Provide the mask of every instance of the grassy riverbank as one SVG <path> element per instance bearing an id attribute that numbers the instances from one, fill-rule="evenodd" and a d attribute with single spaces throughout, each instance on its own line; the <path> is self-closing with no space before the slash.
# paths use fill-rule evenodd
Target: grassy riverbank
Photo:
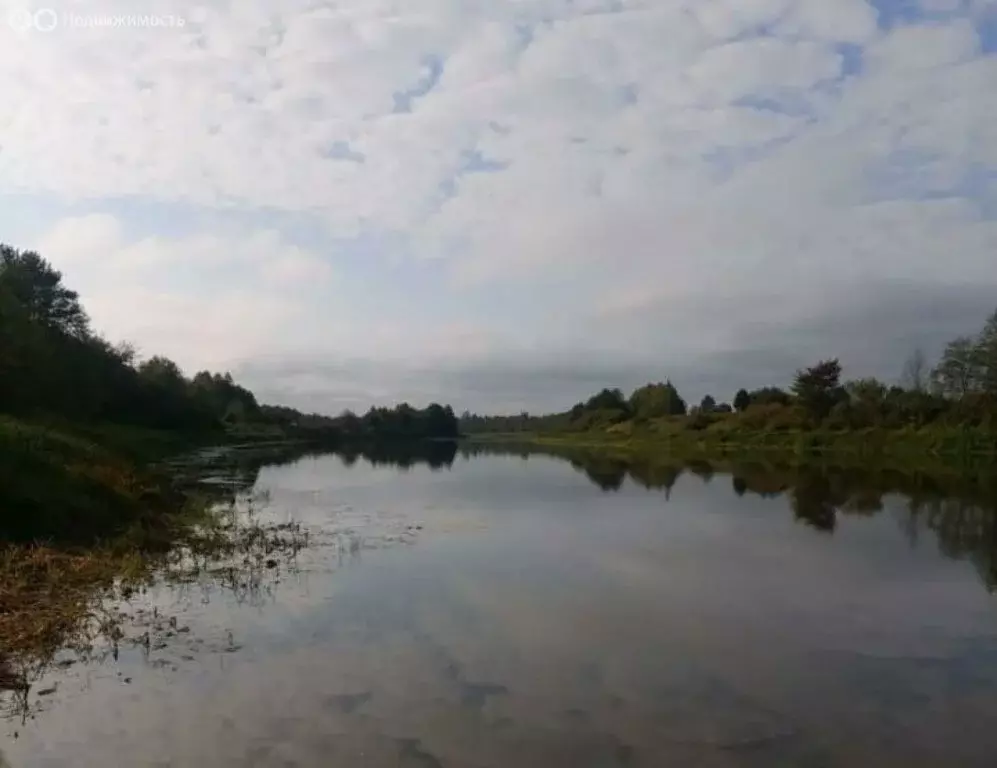
<path id="1" fill-rule="evenodd" d="M 0 416 L 0 515 L 4 540 L 11 542 L 40 541 L 71 545 L 86 545 L 139 531 L 147 533 L 185 512 L 190 500 L 172 488 L 168 478 L 151 468 L 155 460 L 193 447 L 208 439 L 208 435 L 103 425 L 38 424 Z"/>
<path id="2" fill-rule="evenodd" d="M 940 427 L 889 429 L 754 431 L 740 427 L 735 418 L 719 419 L 705 429 L 694 429 L 688 417 L 656 420 L 640 425 L 627 421 L 607 428 L 583 430 L 481 435 L 470 436 L 474 442 L 512 441 L 540 445 L 624 451 L 629 454 L 672 455 L 679 458 L 732 459 L 766 458 L 784 463 L 805 463 L 824 458 L 846 463 L 872 461 L 879 463 L 897 463 L 908 469 L 938 467 L 965 468 L 992 465 L 997 455 L 997 433 L 977 428 L 944 428 Z"/>
<path id="3" fill-rule="evenodd" d="M 296 525 L 263 525 L 253 519 L 251 497 L 235 505 L 236 493 L 251 488 L 261 459 L 246 458 L 244 483 L 202 487 L 183 482 L 175 465 L 163 461 L 205 445 L 240 442 L 242 450 L 233 445 L 231 454 L 254 453 L 259 441 L 248 442 L 246 433 L 161 431 L 98 424 L 32 423 L 0 416 L 0 716 L 6 706 L 25 711 L 28 688 L 61 647 L 86 657 L 98 641 L 109 651 L 120 642 L 148 643 L 149 633 L 169 634 L 165 616 L 146 627 L 109 608 L 156 580 L 187 582 L 199 575 L 231 583 L 232 589 L 251 583 L 295 553 L 302 545 Z M 14 699 L 3 700 L 3 691 L 14 691 Z M 287 450 L 303 450 L 285 440 Z M 225 470 L 212 466 L 214 475 Z"/>

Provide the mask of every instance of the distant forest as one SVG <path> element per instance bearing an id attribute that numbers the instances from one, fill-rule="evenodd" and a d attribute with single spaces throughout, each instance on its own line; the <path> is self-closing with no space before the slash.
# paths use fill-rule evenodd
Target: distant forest
<path id="1" fill-rule="evenodd" d="M 486 416 L 463 412 L 459 423 L 464 433 L 541 433 L 607 431 L 627 432 L 665 422 L 687 430 L 720 432 L 739 429 L 770 432 L 824 429 L 838 431 L 878 428 L 895 430 L 933 426 L 980 428 L 997 432 L 997 311 L 993 313 L 975 336 L 963 336 L 951 341 L 933 366 L 918 349 L 907 359 L 899 383 L 891 385 L 872 377 L 845 381 L 839 359 L 825 359 L 814 366 L 796 371 L 789 389 L 771 386 L 751 391 L 741 388 L 726 402 L 707 394 L 698 404 L 689 405 L 671 381 L 645 384 L 627 396 L 619 389 L 607 388 L 561 412 L 536 416 L 526 412 L 514 415 Z"/>
<path id="2" fill-rule="evenodd" d="M 870 378 L 845 380 L 838 359 L 826 359 L 796 372 L 790 386 L 736 391 L 727 402 L 706 394 L 697 405 L 688 403 L 671 381 L 645 384 L 627 396 L 619 389 L 607 388 L 559 413 L 486 416 L 466 412 L 457 420 L 451 407 L 433 403 L 421 410 L 405 403 L 391 408 L 373 407 L 362 415 L 346 412 L 337 416 L 306 413 L 284 406 L 260 404 L 252 392 L 235 382 L 230 374 L 200 371 L 188 379 L 175 362 L 158 355 L 141 361 L 129 344 L 114 344 L 95 332 L 77 294 L 63 283 L 62 275 L 37 253 L 0 245 L 0 413 L 29 421 L 120 424 L 138 427 L 196 432 L 225 429 L 232 433 L 319 436 L 326 438 L 454 438 L 460 434 L 605 432 L 625 434 L 664 425 L 688 431 L 733 432 L 855 431 L 872 428 L 896 430 L 952 426 L 997 432 L 997 310 L 977 333 L 952 340 L 932 365 L 919 350 L 910 356 L 897 385 Z"/>
<path id="3" fill-rule="evenodd" d="M 139 362 L 135 349 L 127 344 L 113 344 L 94 331 L 77 293 L 64 285 L 61 273 L 37 253 L 0 245 L 0 413 L 30 421 L 77 423 L 109 423 L 139 427 L 197 432 L 226 429 L 250 433 L 268 428 L 277 433 L 343 438 L 456 438 L 458 422 L 451 407 L 434 403 L 421 410 L 404 403 L 393 408 L 372 408 L 362 416 L 347 412 L 335 417 L 303 413 L 288 407 L 259 404 L 252 392 L 236 383 L 230 374 L 202 371 L 187 379 L 177 364 L 160 355 Z"/>

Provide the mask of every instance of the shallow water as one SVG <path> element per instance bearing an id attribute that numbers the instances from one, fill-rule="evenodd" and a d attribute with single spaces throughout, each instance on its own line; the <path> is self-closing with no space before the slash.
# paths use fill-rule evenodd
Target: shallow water
<path id="1" fill-rule="evenodd" d="M 251 471 L 256 515 L 271 523 L 298 522 L 309 534 L 309 547 L 249 583 L 225 587 L 208 577 L 180 586 L 160 586 L 133 597 L 125 608 L 174 618 L 168 638 L 86 663 L 67 656 L 38 675 L 21 713 L 2 722 L 3 754 L 11 766 L 480 766 L 910 766 L 993 766 L 997 750 L 997 599 L 987 590 L 996 546 L 992 513 L 953 496 L 924 503 L 893 492 L 871 502 L 861 488 L 848 499 L 818 472 L 778 494 L 780 482 L 710 473 L 630 472 L 620 461 L 570 463 L 554 456 L 460 455 L 404 467 L 329 454 Z"/>

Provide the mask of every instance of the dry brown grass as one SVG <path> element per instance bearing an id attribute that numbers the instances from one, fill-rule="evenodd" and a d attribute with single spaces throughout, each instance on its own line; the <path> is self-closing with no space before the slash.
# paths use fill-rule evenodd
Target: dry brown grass
<path id="1" fill-rule="evenodd" d="M 85 553 L 68 553 L 41 546 L 18 547 L 10 546 L 0 554 L 0 662 L 9 672 L 13 662 L 44 661 L 65 645 L 73 646 L 84 640 L 101 603 L 113 589 L 148 575 L 148 566 L 140 554 L 118 554 L 108 551 L 93 551 Z M 0 689 L 13 687 L 4 683 L 4 674 L 0 669 Z"/>
<path id="2" fill-rule="evenodd" d="M 250 503 L 249 511 L 224 510 L 171 526 L 172 545 L 164 549 L 159 539 L 155 551 L 143 550 L 127 539 L 84 551 L 66 551 L 43 545 L 11 545 L 0 552 L 0 691 L 24 691 L 61 649 L 68 649 L 85 658 L 101 638 L 113 646 L 124 636 L 121 614 L 112 606 L 154 583 L 183 583 L 207 576 L 238 595 L 262 584 L 263 575 L 282 565 L 292 566 L 296 554 L 308 544 L 308 536 L 296 524 L 262 525 L 255 517 Z"/>

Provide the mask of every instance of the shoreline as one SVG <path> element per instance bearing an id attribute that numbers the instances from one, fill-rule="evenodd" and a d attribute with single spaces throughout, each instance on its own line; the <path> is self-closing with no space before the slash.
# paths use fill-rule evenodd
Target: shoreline
<path id="1" fill-rule="evenodd" d="M 551 448 L 620 452 L 640 456 L 672 457 L 676 459 L 765 459 L 794 464 L 832 462 L 902 462 L 911 471 L 931 468 L 968 470 L 993 468 L 997 459 L 997 434 L 979 429 L 935 430 L 892 430 L 872 429 L 843 432 L 818 431 L 796 432 L 760 432 L 729 435 L 705 434 L 682 429 L 665 432 L 637 431 L 625 433 L 611 431 L 474 433 L 465 435 L 461 441 L 470 444 L 513 444 Z"/>

